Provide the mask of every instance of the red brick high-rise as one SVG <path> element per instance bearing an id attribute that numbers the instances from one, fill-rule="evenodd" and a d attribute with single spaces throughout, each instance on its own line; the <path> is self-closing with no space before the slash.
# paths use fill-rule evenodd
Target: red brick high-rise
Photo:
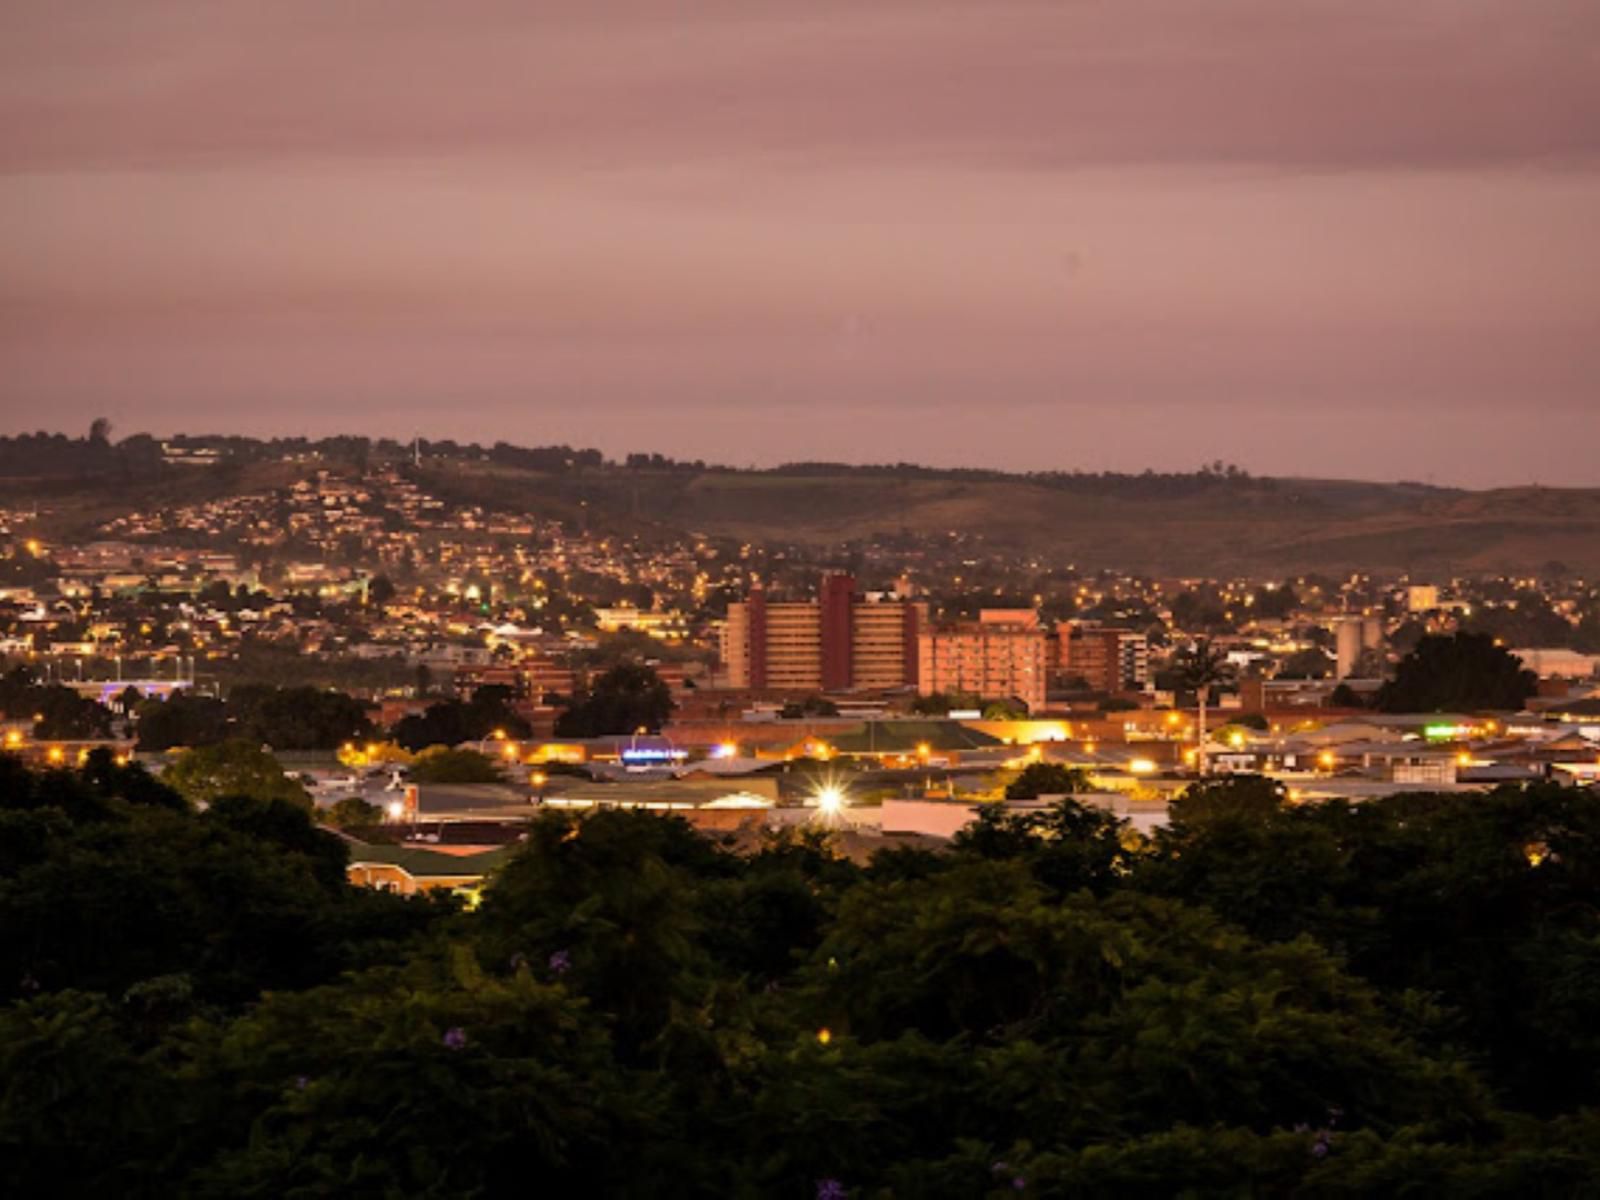
<path id="1" fill-rule="evenodd" d="M 853 607 L 856 596 L 856 581 L 852 576 L 842 573 L 830 573 L 823 576 L 819 592 L 820 622 L 821 684 L 824 691 L 843 691 L 852 687 Z"/>
<path id="2" fill-rule="evenodd" d="M 896 598 L 868 599 L 858 594 L 855 579 L 844 572 L 823 575 L 816 600 L 770 601 L 761 587 L 753 587 L 745 601 L 731 604 L 723 635 L 722 653 L 727 682 L 731 687 L 783 691 L 872 691 L 915 686 L 918 676 L 918 636 L 926 621 L 926 606 L 922 602 Z"/>

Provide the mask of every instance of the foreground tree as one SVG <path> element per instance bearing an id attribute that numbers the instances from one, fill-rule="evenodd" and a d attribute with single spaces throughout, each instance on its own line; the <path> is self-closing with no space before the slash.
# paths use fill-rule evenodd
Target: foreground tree
<path id="1" fill-rule="evenodd" d="M 1148 846 L 1108 812 L 1070 800 L 1015 817 L 995 809 L 944 853 L 894 847 L 857 867 L 821 833 L 752 834 L 739 854 L 674 817 L 623 811 L 541 813 L 474 911 L 347 886 L 342 843 L 284 800 L 221 796 L 203 814 L 149 776 L 99 754 L 81 772 L 30 772 L 0 757 L 0 1186 L 7 1195 L 258 1196 L 515 1194 L 534 1179 L 553 1195 L 744 1196 L 1128 1196 L 1589 1195 L 1600 1172 L 1600 930 L 1600 797 L 1577 787 L 1504 788 L 1480 797 L 1411 795 L 1353 805 L 1293 803 L 1268 780 L 1197 783 L 1174 807 L 1172 826 Z"/>

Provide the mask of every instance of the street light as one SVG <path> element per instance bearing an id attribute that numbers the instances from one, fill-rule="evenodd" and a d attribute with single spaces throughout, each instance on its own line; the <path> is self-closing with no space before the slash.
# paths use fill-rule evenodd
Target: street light
<path id="1" fill-rule="evenodd" d="M 840 816 L 846 805 L 847 798 L 843 789 L 835 783 L 825 783 L 818 788 L 814 797 L 819 814 L 826 820 L 835 820 Z"/>

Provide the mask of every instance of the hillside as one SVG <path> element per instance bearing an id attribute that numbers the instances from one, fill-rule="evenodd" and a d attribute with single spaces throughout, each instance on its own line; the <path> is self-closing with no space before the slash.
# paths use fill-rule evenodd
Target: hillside
<path id="1" fill-rule="evenodd" d="M 429 491 L 451 500 L 560 520 L 575 528 L 672 536 L 689 533 L 820 547 L 896 537 L 958 534 L 980 539 L 991 551 L 1012 552 L 1055 562 L 1174 575 L 1374 571 L 1430 574 L 1540 571 L 1554 561 L 1580 572 L 1600 574 L 1600 489 L 1523 488 L 1473 492 L 1419 485 L 1201 474 L 1156 476 L 1009 475 L 998 472 L 809 464 L 754 472 L 676 463 L 663 466 L 582 465 L 566 470 L 534 469 L 463 450 L 462 454 L 426 457 L 421 467 L 401 466 Z M 96 524 L 128 509 L 162 507 L 281 487 L 308 472 L 305 464 L 256 459 L 209 470 L 168 471 L 149 478 L 94 476 L 0 480 L 0 499 L 9 504 L 35 502 L 50 508 L 49 529 L 60 538 L 92 538 Z M 322 464 L 342 473 L 354 468 L 331 458 Z"/>
<path id="2" fill-rule="evenodd" d="M 1266 573 L 1360 570 L 1443 572 L 1537 571 L 1556 560 L 1576 570 L 1600 571 L 1600 490 L 1513 489 L 1465 493 L 1412 485 L 1303 480 L 1251 480 L 1197 489 L 1191 495 L 1140 497 L 1119 486 L 1068 488 L 1022 476 L 975 479 L 843 470 L 836 473 L 610 470 L 568 477 L 452 463 L 424 471 L 429 488 L 492 505 L 522 507 L 570 519 L 584 509 L 590 522 L 617 528 L 631 523 L 752 540 L 774 539 L 818 546 L 901 535 L 938 535 L 953 532 L 982 537 L 990 546 L 1058 561 L 1167 574 Z"/>

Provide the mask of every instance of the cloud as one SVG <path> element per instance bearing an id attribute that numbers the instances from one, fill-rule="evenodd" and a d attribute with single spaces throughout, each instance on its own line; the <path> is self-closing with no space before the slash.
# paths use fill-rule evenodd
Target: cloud
<path id="1" fill-rule="evenodd" d="M 1600 8 L 1585 0 L 1423 0 L 1399 5 L 1389 0 L 1065 0 L 879 1 L 873 4 L 760 0 L 692 5 L 559 3 L 283 0 L 271 5 L 225 0 L 64 7 L 53 0 L 12 0 L 0 55 L 7 134 L 0 163 L 15 169 L 66 164 L 125 164 L 307 155 L 408 157 L 481 153 L 596 165 L 765 156 L 972 160 L 1055 168 L 1103 164 L 1265 163 L 1309 167 L 1593 162 L 1600 145 Z"/>
<path id="2" fill-rule="evenodd" d="M 1060 466 L 1057 453 L 1110 453 L 1172 466 L 1286 439 L 1342 456 L 1324 469 L 1371 473 L 1363 443 L 1402 429 L 1417 470 L 1462 478 L 1581 470 L 1574 455 L 1542 453 L 1537 432 L 1582 417 L 1600 374 L 1600 107 L 1600 6 L 1585 0 L 1258 0 L 811 0 L 610 1 L 172 0 L 77 5 L 11 0 L 0 16 L 0 389 L 5 420 L 33 428 L 44 412 L 76 426 L 105 410 L 122 426 L 383 427 L 394 420 L 435 434 L 628 443 L 738 461 L 898 456 Z M 1520 440 L 1488 432 L 1509 411 L 1526 427 Z M 1362 435 L 1328 436 L 1346 413 Z"/>

